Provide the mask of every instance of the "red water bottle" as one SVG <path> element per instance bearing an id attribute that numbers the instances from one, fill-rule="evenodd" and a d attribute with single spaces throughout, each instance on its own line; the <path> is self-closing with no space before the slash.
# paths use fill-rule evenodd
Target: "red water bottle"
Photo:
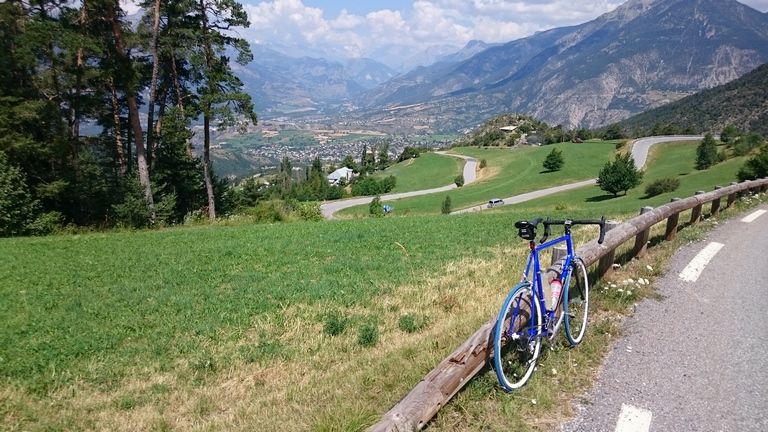
<path id="1" fill-rule="evenodd" d="M 562 290 L 562 284 L 560 280 L 558 279 L 553 279 L 550 284 L 552 296 L 552 307 L 555 308 L 557 307 L 557 303 Z"/>

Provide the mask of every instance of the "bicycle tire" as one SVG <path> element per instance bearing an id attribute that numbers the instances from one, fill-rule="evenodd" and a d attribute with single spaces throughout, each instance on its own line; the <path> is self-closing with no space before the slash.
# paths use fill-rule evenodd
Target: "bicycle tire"
<path id="1" fill-rule="evenodd" d="M 540 335 L 542 316 L 539 303 L 535 298 L 529 281 L 515 286 L 503 304 L 496 322 L 493 339 L 494 347 L 494 368 L 501 387 L 508 392 L 521 387 L 527 382 L 535 368 L 541 347 L 541 339 Z M 530 333 L 531 328 L 536 328 L 536 333 L 531 341 Z M 512 333 L 508 330 L 517 330 Z"/>
<path id="2" fill-rule="evenodd" d="M 577 345 L 583 340 L 587 327 L 589 307 L 589 286 L 588 275 L 582 258 L 576 258 L 572 264 L 571 272 L 564 288 L 564 299 L 568 300 L 563 302 L 565 321 L 565 331 L 567 339 L 571 346 Z"/>

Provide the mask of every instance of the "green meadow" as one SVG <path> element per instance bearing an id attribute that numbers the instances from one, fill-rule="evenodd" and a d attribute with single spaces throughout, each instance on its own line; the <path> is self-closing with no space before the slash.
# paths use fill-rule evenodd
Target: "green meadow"
<path id="1" fill-rule="evenodd" d="M 434 153 L 422 153 L 418 158 L 410 159 L 396 164 L 376 174 L 376 177 L 386 177 L 392 175 L 398 179 L 396 185 L 391 193 L 405 192 L 435 188 L 454 183 L 455 178 L 462 173 L 463 167 L 465 162 L 461 159 Z"/>
<path id="2" fill-rule="evenodd" d="M 398 200 L 393 202 L 397 215 L 439 214 L 445 195 L 450 195 L 454 210 L 484 203 L 493 198 L 503 198 L 540 189 L 545 187 L 561 185 L 596 177 L 601 167 L 614 156 L 616 141 L 590 141 L 578 144 L 568 143 L 541 147 L 507 148 L 454 148 L 455 153 L 487 160 L 487 167 L 481 171 L 479 179 L 475 182 L 453 191 L 443 194 L 435 194 Z M 554 148 L 561 149 L 566 164 L 559 172 L 545 172 L 542 164 L 547 155 Z M 336 213 L 340 217 L 358 217 L 367 215 L 367 206 L 359 206 Z"/>
<path id="3" fill-rule="evenodd" d="M 493 211 L 455 216 L 436 215 L 257 225 L 216 225 L 133 232 L 118 232 L 27 238 L 0 239 L 0 321 L 0 417 L 6 430 L 361 430 L 372 424 L 442 359 L 494 314 L 510 287 L 518 280 L 527 249 L 513 227 L 514 221 L 538 215 L 627 219 L 645 205 L 656 205 L 731 181 L 743 160 L 733 159 L 702 172 L 692 169 L 696 143 L 659 145 L 652 152 L 644 183 L 670 175 L 681 178 L 681 189 L 654 198 L 644 197 L 644 184 L 623 196 L 609 197 L 595 186 Z M 567 416 L 561 400 L 586 389 L 607 345 L 619 332 L 615 318 L 640 297 L 597 291 L 595 320 L 587 342 L 574 351 L 555 346 L 531 384 L 518 394 L 507 395 L 497 389 L 491 370 L 483 371 L 434 422 L 434 429 L 495 429 L 507 425 L 531 430 L 531 419 Z M 524 151 L 463 149 L 457 151 L 489 162 L 480 184 L 455 191 L 457 202 L 473 203 L 480 199 L 483 184 L 492 191 L 487 196 L 505 196 L 538 187 L 591 178 L 614 152 L 614 143 L 591 143 L 584 145 L 563 145 L 567 167 L 560 173 L 541 173 L 541 162 L 550 149 L 531 148 Z M 397 167 L 405 178 L 442 169 L 449 178 L 458 166 L 453 158 L 424 155 L 425 159 Z M 595 232 L 583 227 L 574 230 L 579 242 L 587 241 Z"/>

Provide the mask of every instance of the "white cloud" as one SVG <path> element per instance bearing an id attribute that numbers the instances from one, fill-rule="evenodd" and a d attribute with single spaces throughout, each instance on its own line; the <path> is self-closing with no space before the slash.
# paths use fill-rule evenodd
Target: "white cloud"
<path id="1" fill-rule="evenodd" d="M 297 53 L 333 57 L 349 57 L 370 56 L 384 52 L 416 52 L 438 45 L 462 46 L 472 39 L 479 39 L 488 42 L 505 42 L 527 36 L 541 30 L 586 22 L 619 6 L 625 0 L 601 0 L 589 1 L 567 0 L 416 0 L 409 10 L 380 9 L 358 16 L 344 9 L 335 17 L 326 17 L 322 9 L 305 5 L 302 0 L 268 0 L 245 5 L 252 27 L 239 33 L 252 41 L 261 41 L 295 49 Z M 768 0 L 749 0 L 744 2 L 763 11 L 768 9 Z"/>

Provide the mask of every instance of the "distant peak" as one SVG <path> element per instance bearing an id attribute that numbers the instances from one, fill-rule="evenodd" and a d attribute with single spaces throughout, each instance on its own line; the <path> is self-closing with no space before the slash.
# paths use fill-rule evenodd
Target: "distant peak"
<path id="1" fill-rule="evenodd" d="M 480 47 L 488 45 L 483 41 L 481 40 L 470 40 L 465 46 L 465 48 L 472 48 L 480 46 Z"/>
<path id="2" fill-rule="evenodd" d="M 606 17 L 612 19 L 624 22 L 630 21 L 641 15 L 656 5 L 665 0 L 628 0 L 613 11 L 606 14 Z"/>

